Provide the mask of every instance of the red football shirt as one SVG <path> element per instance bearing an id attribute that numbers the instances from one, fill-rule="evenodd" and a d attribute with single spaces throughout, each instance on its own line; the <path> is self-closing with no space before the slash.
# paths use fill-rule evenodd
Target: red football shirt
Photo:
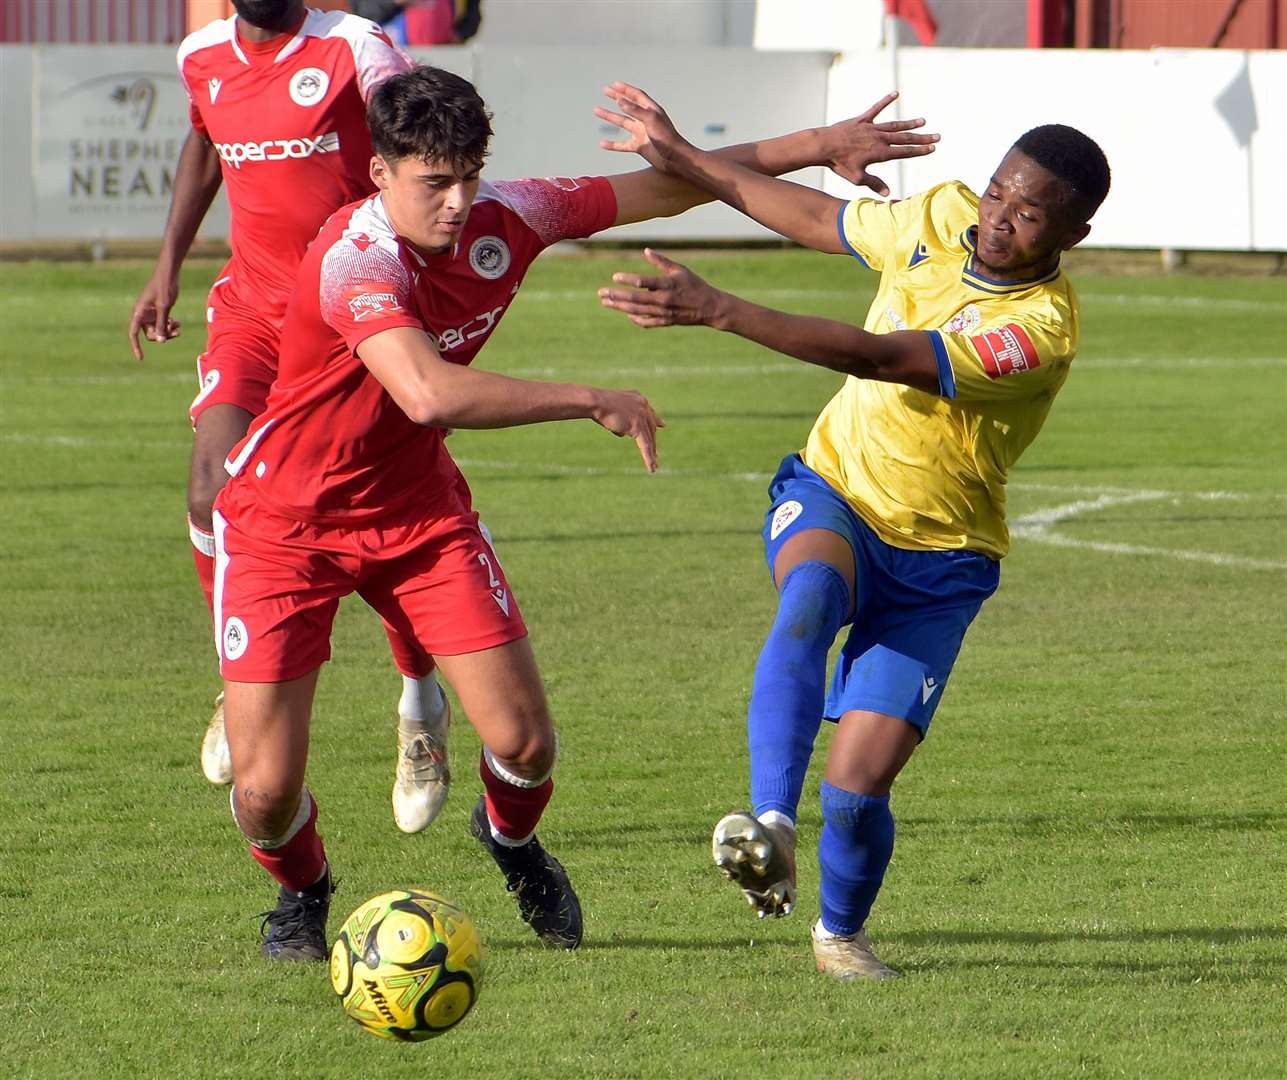
<path id="1" fill-rule="evenodd" d="M 305 522 L 370 522 L 460 484 L 459 474 L 444 445 L 442 429 L 423 427 L 410 420 L 356 355 L 357 345 L 373 334 L 403 325 L 425 330 L 446 360 L 469 365 L 504 314 L 533 259 L 549 245 L 563 239 L 584 237 L 612 225 L 618 208 L 611 186 L 604 178 L 554 179 L 483 182 L 461 236 L 451 252 L 427 257 L 395 235 L 378 194 L 335 212 L 305 255 L 282 331 L 278 374 L 264 410 L 226 462 L 232 485 L 251 491 L 271 509 Z"/>
<path id="2" fill-rule="evenodd" d="M 215 21 L 185 38 L 178 52 L 179 74 L 188 94 L 193 128 L 209 137 L 220 155 L 224 183 L 231 210 L 231 247 L 243 288 L 249 278 L 255 303 L 281 311 L 288 299 L 305 249 L 332 211 L 372 191 L 368 168 L 372 152 L 364 105 L 375 87 L 388 77 L 414 67 L 374 23 L 347 13 L 309 10 L 297 32 L 262 43 L 245 42 L 237 33 L 237 16 Z"/>

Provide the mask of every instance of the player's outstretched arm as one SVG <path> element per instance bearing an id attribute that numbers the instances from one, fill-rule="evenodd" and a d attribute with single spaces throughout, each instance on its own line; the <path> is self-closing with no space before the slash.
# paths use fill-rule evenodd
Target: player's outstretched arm
<path id="1" fill-rule="evenodd" d="M 372 335 L 358 344 L 357 355 L 411 420 L 421 425 L 447 428 L 488 429 L 570 419 L 590 419 L 615 435 L 633 437 L 648 472 L 657 471 L 656 430 L 664 425 L 644 396 L 633 390 L 611 390 L 591 386 L 517 379 L 444 361 L 422 329 L 398 326 Z"/>
<path id="2" fill-rule="evenodd" d="M 701 325 L 734 333 L 786 355 L 849 375 L 902 384 L 935 394 L 940 390 L 939 363 L 929 334 L 918 330 L 874 335 L 850 324 L 821 318 L 795 315 L 752 304 L 730 293 L 715 289 L 687 268 L 648 248 L 644 254 L 661 273 L 653 277 L 617 272 L 612 278 L 621 288 L 603 288 L 598 291 L 603 306 L 625 313 L 636 325 L 647 328 L 681 325 Z"/>
<path id="3" fill-rule="evenodd" d="M 142 332 L 148 341 L 163 342 L 180 335 L 181 325 L 169 316 L 179 292 L 179 269 L 218 190 L 222 180 L 218 153 L 208 137 L 192 129 L 183 145 L 176 170 L 171 204 L 156 269 L 135 304 L 129 327 L 130 346 L 136 361 L 144 359 L 138 335 Z"/>
<path id="4" fill-rule="evenodd" d="M 888 94 L 861 115 L 826 127 L 810 129 L 777 138 L 704 153 L 682 138 L 662 108 L 643 91 L 619 81 L 604 89 L 622 111 L 595 108 L 596 115 L 624 129 L 622 140 L 600 142 L 605 149 L 640 154 L 655 170 L 610 177 L 618 202 L 618 225 L 673 214 L 716 196 L 778 232 L 805 245 L 831 253 L 844 253 L 836 223 L 841 201 L 806 187 L 771 178 L 811 165 L 825 165 L 848 180 L 887 196 L 888 187 L 867 169 L 874 163 L 932 153 L 939 136 L 918 131 L 924 119 L 877 122 L 877 117 L 898 95 Z"/>

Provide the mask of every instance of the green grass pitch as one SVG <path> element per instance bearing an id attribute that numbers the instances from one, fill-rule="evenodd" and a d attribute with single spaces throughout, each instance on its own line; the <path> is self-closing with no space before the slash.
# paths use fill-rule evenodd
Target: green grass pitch
<path id="1" fill-rule="evenodd" d="M 899 846 L 869 927 L 881 955 L 908 975 L 890 985 L 837 985 L 814 975 L 806 934 L 817 905 L 818 772 L 811 772 L 802 809 L 800 908 L 788 919 L 761 924 L 709 863 L 709 827 L 745 800 L 744 712 L 755 657 L 774 604 L 757 537 L 770 473 L 801 441 L 838 379 L 709 330 L 643 331 L 597 306 L 593 291 L 615 269 L 642 265 L 633 252 L 544 258 L 479 361 L 494 370 L 644 389 L 666 418 L 660 476 L 645 476 L 632 447 L 585 422 L 451 437 L 531 626 L 563 744 L 556 796 L 540 831 L 577 883 L 587 915 L 585 948 L 572 956 L 540 950 L 465 824 L 478 790 L 476 736 L 458 716 L 451 748 L 456 785 L 439 821 L 419 837 L 396 832 L 389 805 L 397 681 L 376 619 L 357 602 L 343 607 L 317 700 L 310 779 L 339 883 L 331 927 L 368 896 L 392 887 L 427 886 L 472 912 L 485 944 L 486 982 L 476 1011 L 450 1036 L 417 1047 L 383 1044 L 344 1019 L 320 967 L 277 969 L 259 957 L 256 913 L 271 907 L 274 889 L 240 844 L 223 793 L 201 779 L 196 752 L 216 687 L 210 631 L 192 572 L 184 521 L 189 402 L 213 262 L 188 266 L 179 311 L 186 335 L 133 364 L 123 330 L 146 265 L 2 265 L 0 718 L 1 1074 L 16 1077 L 711 1077 L 1282 1076 L 1287 1074 L 1287 716 L 1284 669 L 1287 616 L 1287 293 L 1281 279 L 1073 275 L 1083 298 L 1083 350 L 1042 434 L 1011 477 L 1015 541 L 998 590 L 973 627 L 932 731 L 894 791 Z M 850 261 L 784 252 L 694 255 L 690 263 L 717 283 L 790 310 L 861 321 L 875 280 Z"/>

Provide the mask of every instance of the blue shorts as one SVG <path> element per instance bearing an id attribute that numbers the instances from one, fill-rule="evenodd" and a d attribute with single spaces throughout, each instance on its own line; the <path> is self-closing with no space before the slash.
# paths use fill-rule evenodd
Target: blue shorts
<path id="1" fill-rule="evenodd" d="M 785 458 L 769 489 L 772 505 L 766 517 L 763 533 L 770 574 L 782 545 L 805 529 L 825 529 L 843 536 L 852 548 L 855 570 L 855 606 L 851 626 L 833 675 L 823 715 L 832 721 L 851 710 L 875 711 L 904 719 L 924 736 L 943 693 L 969 624 L 999 583 L 999 563 L 980 553 L 961 550 L 931 551 L 902 549 L 887 544 L 861 519 L 835 489 L 794 454 Z"/>

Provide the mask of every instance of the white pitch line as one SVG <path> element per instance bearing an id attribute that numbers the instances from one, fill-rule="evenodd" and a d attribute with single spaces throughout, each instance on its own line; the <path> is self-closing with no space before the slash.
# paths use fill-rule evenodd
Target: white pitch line
<path id="1" fill-rule="evenodd" d="M 1054 546 L 1092 550 L 1105 553 L 1168 558 L 1248 569 L 1267 570 L 1287 570 L 1287 561 L 1264 559 L 1191 549 L 1176 549 L 1091 540 L 1068 536 L 1054 530 L 1055 525 L 1089 512 L 1134 503 L 1175 499 L 1178 493 L 1154 490 L 1145 490 L 1126 493 L 1101 493 L 1096 497 L 1045 508 L 1022 515 L 1012 521 L 1010 526 L 1011 536 Z M 1226 492 L 1205 492 L 1192 495 L 1207 500 L 1237 496 Z"/>
<path id="2" fill-rule="evenodd" d="M 138 385 L 187 382 L 199 388 L 199 381 L 193 372 L 160 372 L 156 373 L 121 375 L 45 375 L 25 377 L 0 377 L 0 385 L 11 387 L 29 385 L 33 386 L 54 385 L 64 386 L 69 385 L 99 386 Z"/>
<path id="3" fill-rule="evenodd" d="M 1008 485 L 1011 490 L 1057 493 L 1085 493 L 1092 497 L 1032 511 L 1010 521 L 1011 537 L 1054 546 L 1136 556 L 1160 557 L 1254 570 L 1287 570 L 1287 561 L 1258 558 L 1189 549 L 1164 548 L 1075 538 L 1054 531 L 1054 526 L 1082 514 L 1133 503 L 1183 499 L 1243 501 L 1287 498 L 1284 493 L 1255 494 L 1221 491 L 1193 492 L 1019 482 Z M 641 467 L 612 469 L 547 462 L 535 466 L 511 461 L 459 457 L 454 460 L 463 468 L 501 472 L 511 475 L 559 475 L 581 477 L 648 477 Z M 0 442 L 86 448 L 141 448 L 175 450 L 189 448 L 186 442 L 109 440 L 72 436 L 2 433 Z M 716 472 L 698 469 L 669 469 L 662 467 L 654 479 L 697 479 L 727 482 L 767 483 L 773 474 L 756 472 Z"/>
<path id="4" fill-rule="evenodd" d="M 186 450 L 191 448 L 191 441 L 137 440 L 105 439 L 65 435 L 36 435 L 24 433 L 6 433 L 0 434 L 0 442 L 16 444 L 54 446 L 81 449 L 112 448 L 133 449 L 137 448 L 175 450 Z"/>
<path id="5" fill-rule="evenodd" d="M 510 376 L 541 379 L 576 377 L 647 378 L 697 378 L 796 377 L 805 372 L 819 373 L 824 369 L 784 359 L 762 363 L 717 365 L 675 364 L 600 366 L 592 364 L 527 366 L 501 371 Z M 1201 369 L 1243 369 L 1287 367 L 1287 355 L 1256 357 L 1093 357 L 1074 360 L 1073 372 L 1144 368 L 1162 370 Z M 196 377 L 189 373 L 170 372 L 144 375 L 45 375 L 26 377 L 0 377 L 0 386 L 11 388 L 26 386 L 102 386 L 186 383 L 197 386 Z"/>
<path id="6" fill-rule="evenodd" d="M 1201 311 L 1216 309 L 1235 311 L 1278 311 L 1287 316 L 1287 302 L 1233 297 L 1168 296 L 1155 294 L 1107 293 L 1077 291 L 1080 300 L 1123 306 L 1138 306 L 1194 309 Z M 740 293 L 749 299 L 790 300 L 823 299 L 828 300 L 847 299 L 869 304 L 867 289 L 746 288 Z M 540 303 L 595 299 L 595 286 L 582 289 L 524 289 L 518 294 L 519 298 Z"/>

